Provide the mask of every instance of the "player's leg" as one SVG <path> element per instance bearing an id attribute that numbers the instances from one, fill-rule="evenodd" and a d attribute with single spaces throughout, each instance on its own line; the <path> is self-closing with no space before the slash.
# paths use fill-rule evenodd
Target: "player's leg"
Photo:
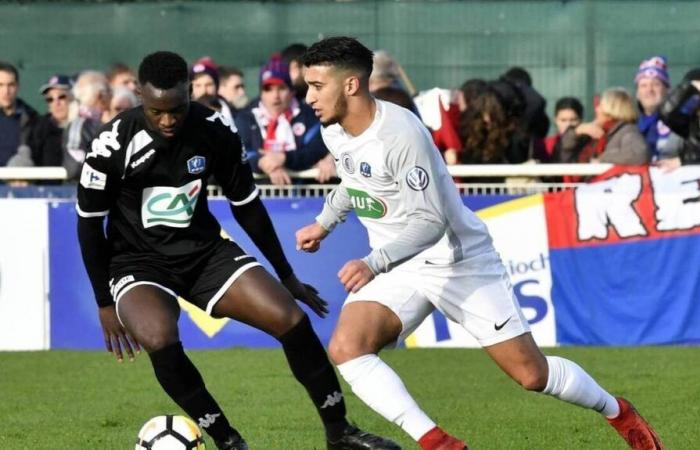
<path id="1" fill-rule="evenodd" d="M 249 269 L 239 275 L 212 308 L 213 315 L 232 318 L 264 331 L 278 339 L 282 346 L 292 372 L 297 380 L 305 387 L 323 422 L 328 440 L 332 442 L 339 440 L 345 436 L 351 436 L 355 445 L 347 448 L 387 450 L 398 449 L 392 442 L 359 430 L 349 424 L 346 418 L 346 410 L 341 388 L 338 379 L 322 344 L 313 329 L 310 320 L 285 288 L 261 267 L 257 266 Z"/>
<path id="2" fill-rule="evenodd" d="M 432 305 L 406 283 L 401 282 L 401 274 L 383 274 L 355 294 L 351 294 L 342 311 L 329 346 L 329 353 L 344 378 L 358 397 L 376 412 L 388 420 L 398 425 L 425 449 L 461 450 L 466 447 L 464 443 L 448 436 L 426 415 L 413 398 L 396 372 L 380 359 L 378 354 L 381 349 L 401 339 L 414 330 L 433 309 Z M 375 295 L 386 297 L 382 302 L 358 300 L 362 298 L 370 298 Z M 386 298 L 392 294 L 394 298 Z"/>
<path id="3" fill-rule="evenodd" d="M 598 411 L 610 420 L 620 415 L 620 404 L 577 364 L 564 358 L 554 356 L 550 357 L 543 355 L 533 338 L 508 278 L 498 256 L 494 254 L 486 254 L 472 260 L 452 265 L 448 270 L 436 272 L 424 277 L 427 285 L 440 286 L 432 291 L 432 295 L 441 296 L 436 305 L 451 319 L 459 323 L 476 338 L 503 371 L 526 389 L 547 394 L 567 402 Z M 648 444 L 653 445 L 653 431 L 646 433 Z M 653 449 L 658 447 L 644 445 L 636 448 Z"/>
<path id="4" fill-rule="evenodd" d="M 574 362 L 557 356 L 544 356 L 529 332 L 508 340 L 485 348 L 487 352 L 506 373 L 526 389 L 546 394 L 575 405 L 594 410 L 605 416 L 632 448 L 643 450 L 659 450 L 664 448 L 657 434 L 625 399 L 616 399 L 599 385 L 587 372 Z"/>
<path id="5" fill-rule="evenodd" d="M 217 442 L 231 442 L 226 448 L 243 450 L 247 448 L 237 431 L 232 428 L 221 409 L 208 391 L 200 374 L 185 353 L 179 338 L 177 323 L 180 310 L 176 300 L 172 294 L 155 285 L 137 283 L 126 287 L 117 296 L 117 312 L 123 325 L 148 353 L 157 379 L 167 394 Z"/>

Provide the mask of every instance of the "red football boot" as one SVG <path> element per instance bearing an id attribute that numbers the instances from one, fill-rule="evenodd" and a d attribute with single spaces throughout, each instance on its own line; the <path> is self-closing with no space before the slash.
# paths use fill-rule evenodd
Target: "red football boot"
<path id="1" fill-rule="evenodd" d="M 466 443 L 445 433 L 441 428 L 435 427 L 420 438 L 418 442 L 423 450 L 468 450 Z"/>
<path id="2" fill-rule="evenodd" d="M 659 437 L 653 429 L 636 410 L 632 404 L 623 398 L 617 397 L 621 413 L 615 419 L 608 419 L 608 421 L 624 439 L 632 449 L 639 450 L 666 450 Z"/>

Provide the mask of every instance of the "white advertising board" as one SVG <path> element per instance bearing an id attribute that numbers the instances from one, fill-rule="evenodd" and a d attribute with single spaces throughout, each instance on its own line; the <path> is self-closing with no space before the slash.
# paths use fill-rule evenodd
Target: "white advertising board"
<path id="1" fill-rule="evenodd" d="M 46 200 L 0 199 L 0 351 L 9 350 L 43 350 L 49 348 L 48 267 L 48 210 Z"/>

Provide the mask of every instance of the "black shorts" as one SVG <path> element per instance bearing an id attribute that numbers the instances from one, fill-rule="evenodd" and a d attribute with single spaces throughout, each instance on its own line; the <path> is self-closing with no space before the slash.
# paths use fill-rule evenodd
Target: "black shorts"
<path id="1" fill-rule="evenodd" d="M 211 315 L 215 304 L 242 273 L 251 268 L 260 265 L 256 258 L 247 254 L 233 241 L 223 240 L 201 254 L 193 254 L 191 258 L 174 263 L 166 261 L 161 257 L 150 255 L 119 256 L 113 260 L 110 266 L 110 290 L 115 303 L 132 288 L 139 285 L 154 285 L 176 298 L 179 296 Z"/>

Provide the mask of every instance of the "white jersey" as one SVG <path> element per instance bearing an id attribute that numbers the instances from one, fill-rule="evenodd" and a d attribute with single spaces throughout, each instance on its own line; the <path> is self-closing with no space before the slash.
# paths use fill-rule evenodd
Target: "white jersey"
<path id="1" fill-rule="evenodd" d="M 373 123 L 361 135 L 354 137 L 346 133 L 338 123 L 322 129 L 323 140 L 334 158 L 341 182 L 327 198 L 323 211 L 316 220 L 329 231 L 343 220 L 350 209 L 354 209 L 358 217 L 368 231 L 372 253 L 366 259 L 375 272 L 384 272 L 410 258 L 420 258 L 436 264 L 448 264 L 494 250 L 485 224 L 472 212 L 466 208 L 427 129 L 411 111 L 387 102 L 376 100 L 377 109 Z"/>

